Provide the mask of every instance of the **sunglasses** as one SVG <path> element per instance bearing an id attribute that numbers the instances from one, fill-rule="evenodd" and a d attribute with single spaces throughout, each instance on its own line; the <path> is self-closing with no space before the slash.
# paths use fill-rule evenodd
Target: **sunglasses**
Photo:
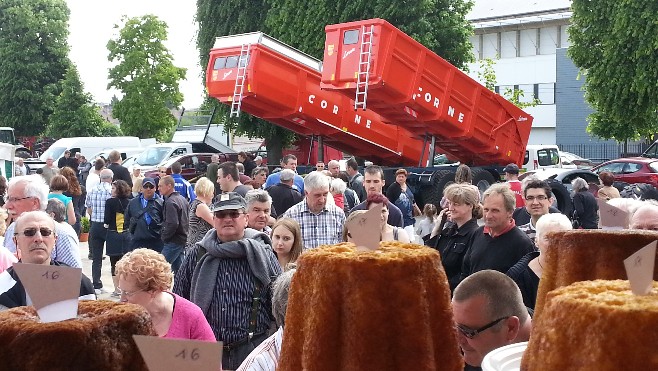
<path id="1" fill-rule="evenodd" d="M 490 328 L 491 328 L 503 320 L 508 319 L 510 316 L 505 316 L 493 321 L 482 327 L 478 329 L 471 329 L 463 325 L 459 324 L 456 325 L 457 330 L 463 335 L 468 338 L 472 339 L 479 334 Z"/>
<path id="2" fill-rule="evenodd" d="M 27 228 L 22 231 L 23 232 L 17 232 L 13 234 L 18 235 L 22 234 L 27 237 L 31 237 L 35 236 L 38 231 L 42 237 L 47 237 L 51 236 L 54 232 L 50 229 L 45 227 L 42 227 L 38 228 Z"/>
<path id="3" fill-rule="evenodd" d="M 231 210 L 229 211 L 219 211 L 214 213 L 214 217 L 218 219 L 223 219 L 227 217 L 231 219 L 235 219 L 244 214 L 245 213 L 238 211 L 240 210 Z"/>
<path id="4" fill-rule="evenodd" d="M 153 185 L 148 183 L 142 186 L 145 189 L 153 189 L 156 187 Z"/>

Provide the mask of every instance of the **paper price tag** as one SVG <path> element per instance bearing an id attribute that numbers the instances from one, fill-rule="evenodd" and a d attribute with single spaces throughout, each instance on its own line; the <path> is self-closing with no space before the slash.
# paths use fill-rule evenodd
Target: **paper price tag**
<path id="1" fill-rule="evenodd" d="M 223 342 L 208 342 L 196 340 L 172 339 L 166 339 L 153 336 L 132 335 L 147 366 L 150 371 L 162 371 L 177 370 L 196 371 L 221 370 L 222 348 Z"/>
<path id="2" fill-rule="evenodd" d="M 599 205 L 600 220 L 602 229 L 609 229 L 613 230 L 618 229 L 629 229 L 629 220 L 627 212 L 609 204 L 605 201 L 597 199 L 598 207 Z"/>
<path id="3" fill-rule="evenodd" d="M 32 302 L 42 322 L 54 322 L 61 321 L 77 317 L 78 303 L 78 298 L 80 294 L 80 290 L 82 270 L 79 268 L 75 268 L 62 266 L 16 263 L 13 266 L 16 272 Z"/>
<path id="4" fill-rule="evenodd" d="M 632 292 L 637 295 L 647 295 L 650 291 L 652 287 L 656 252 L 657 241 L 654 241 L 641 249 L 624 260 L 625 267 L 630 284 Z"/>
<path id="5" fill-rule="evenodd" d="M 381 238 L 381 227 L 380 223 L 381 219 L 382 205 L 376 205 L 375 207 L 351 219 L 347 225 L 347 229 L 351 236 L 352 242 L 357 246 L 357 250 L 362 251 L 373 251 L 378 249 Z"/>

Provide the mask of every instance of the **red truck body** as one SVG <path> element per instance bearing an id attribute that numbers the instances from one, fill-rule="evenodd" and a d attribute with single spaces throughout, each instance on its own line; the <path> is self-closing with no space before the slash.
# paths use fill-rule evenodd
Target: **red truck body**
<path id="1" fill-rule="evenodd" d="M 383 19 L 366 20 L 325 26 L 326 37 L 321 85 L 323 89 L 339 92 L 362 103 L 366 110 L 373 110 L 382 116 L 386 122 L 406 128 L 419 138 L 426 134 L 434 135 L 440 148 L 462 161 L 471 165 L 485 165 L 515 163 L 522 164 L 533 118 L 496 93 L 492 92 L 440 57 Z"/>
<path id="2" fill-rule="evenodd" d="M 351 154 L 369 159 L 383 165 L 415 165 L 421 158 L 424 143 L 403 127 L 386 124 L 378 114 L 372 111 L 354 112 L 354 103 L 349 96 L 336 92 L 322 90 L 320 86 L 321 72 L 321 62 L 284 44 L 262 33 L 250 33 L 218 38 L 210 54 L 206 83 L 209 95 L 230 106 L 234 100 L 239 70 L 238 65 L 246 60 L 243 89 L 239 97 L 241 110 L 279 125 L 304 136 L 321 135 L 326 145 Z"/>

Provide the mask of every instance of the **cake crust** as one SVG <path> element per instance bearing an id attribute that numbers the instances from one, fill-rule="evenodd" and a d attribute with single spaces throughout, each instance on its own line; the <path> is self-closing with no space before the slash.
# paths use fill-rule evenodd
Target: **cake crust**
<path id="1" fill-rule="evenodd" d="M 0 358 L 5 370 L 105 370 L 110 371 L 129 370 L 148 370 L 132 338 L 133 334 L 146 335 L 156 335 L 151 323 L 150 315 L 140 305 L 124 304 L 103 300 L 97 301 L 79 301 L 78 318 L 60 322 L 40 323 L 36 310 L 32 307 L 18 307 L 0 313 Z"/>
<path id="2" fill-rule="evenodd" d="M 658 331 L 654 331 L 658 325 L 658 282 L 654 282 L 650 295 L 639 296 L 632 293 L 628 281 L 618 280 L 596 280 L 579 282 L 553 290 L 547 295 L 543 315 L 534 323 L 531 338 L 523 357 L 521 370 L 532 371 L 557 370 L 594 370 L 599 371 L 638 370 L 658 370 Z"/>
<path id="3" fill-rule="evenodd" d="M 359 252 L 351 242 L 319 247 L 303 254 L 298 263 L 298 269 L 291 284 L 282 351 L 278 370 L 342 370 L 349 371 L 402 369 L 415 370 L 463 370 L 463 360 L 458 347 L 450 303 L 450 289 L 437 252 L 422 245 L 382 242 L 378 251 Z"/>

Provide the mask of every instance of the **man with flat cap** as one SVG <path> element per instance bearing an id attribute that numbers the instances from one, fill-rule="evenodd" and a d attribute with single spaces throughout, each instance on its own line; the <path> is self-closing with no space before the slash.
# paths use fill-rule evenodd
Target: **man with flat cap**
<path id="1" fill-rule="evenodd" d="M 209 231 L 201 241 L 187 251 L 184 262 L 175 277 L 174 292 L 198 305 L 204 313 L 218 341 L 224 341 L 224 347 L 222 359 L 223 369 L 236 369 L 254 348 L 267 338 L 267 331 L 273 319 L 271 308 L 271 284 L 281 272 L 281 268 L 273 252 L 270 239 L 266 234 L 247 228 L 246 201 L 238 193 L 230 192 L 219 195 L 211 207 L 214 228 Z"/>
<path id="2" fill-rule="evenodd" d="M 163 213 L 164 203 L 162 198 L 156 194 L 156 182 L 152 177 L 147 177 L 142 180 L 142 192 L 130 201 L 124 215 L 124 230 L 128 230 L 131 234 L 132 238 L 132 248 L 149 248 L 161 253 L 164 244 L 160 236 L 163 222 Z"/>

